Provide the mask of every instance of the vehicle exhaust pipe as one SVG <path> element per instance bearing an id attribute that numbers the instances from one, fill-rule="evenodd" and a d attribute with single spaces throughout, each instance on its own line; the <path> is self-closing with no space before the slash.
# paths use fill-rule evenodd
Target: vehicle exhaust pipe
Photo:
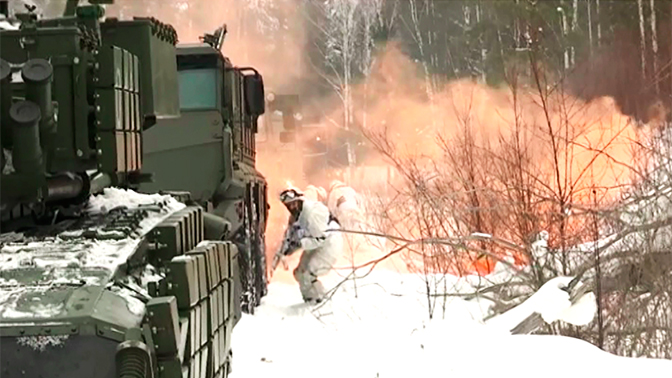
<path id="1" fill-rule="evenodd" d="M 13 141 L 12 156 L 12 160 L 15 170 L 18 174 L 38 177 L 44 174 L 42 151 L 40 144 L 39 125 L 41 118 L 41 111 L 38 105 L 30 101 L 21 101 L 12 105 L 9 112 L 10 117 L 13 123 L 12 136 Z"/>

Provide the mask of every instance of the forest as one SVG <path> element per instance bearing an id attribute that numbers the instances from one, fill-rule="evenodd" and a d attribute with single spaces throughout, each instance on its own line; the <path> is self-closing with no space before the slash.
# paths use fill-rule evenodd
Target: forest
<path id="1" fill-rule="evenodd" d="M 534 52 L 549 71 L 562 78 L 567 88 L 586 99 L 604 96 L 613 96 L 624 113 L 646 121 L 650 105 L 658 99 L 668 100 L 672 94 L 672 69 L 669 64 L 672 50 L 672 3 L 662 0 L 465 0 L 461 1 L 425 0 L 412 1 L 404 0 L 237 0 L 210 1 L 206 0 L 117 0 L 107 11 L 112 16 L 152 16 L 166 20 L 178 28 L 182 40 L 192 39 L 227 21 L 230 32 L 228 44 L 247 45 L 240 49 L 262 51 L 268 59 L 294 53 L 300 56 L 283 60 L 297 65 L 292 74 L 305 81 L 302 90 L 305 94 L 329 94 L 335 83 L 346 88 L 359 82 L 369 75 L 377 52 L 391 42 L 398 42 L 403 52 L 418 65 L 416 74 L 427 75 L 432 85 L 437 86 L 458 78 L 471 78 L 497 87 L 506 80 L 506 71 L 514 64 L 526 64 L 530 52 Z M 23 4 L 36 4 L 43 15 L 53 16 L 62 12 L 66 0 L 17 0 L 9 2 L 14 10 L 20 10 Z"/>

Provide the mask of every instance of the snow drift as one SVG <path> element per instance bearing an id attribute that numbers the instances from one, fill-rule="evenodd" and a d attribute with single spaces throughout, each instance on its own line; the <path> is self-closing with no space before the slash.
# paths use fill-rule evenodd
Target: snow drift
<path id="1" fill-rule="evenodd" d="M 595 313 L 592 295 L 587 295 L 574 306 L 568 306 L 568 297 L 557 288 L 567 284 L 571 278 L 560 277 L 550 281 L 532 297 L 512 312 L 484 323 L 481 319 L 488 314 L 489 304 L 485 301 L 466 301 L 453 296 L 432 320 L 428 320 L 428 299 L 423 293 L 423 280 L 416 275 L 376 272 L 357 282 L 357 296 L 351 283 L 343 285 L 328 304 L 312 312 L 301 301 L 296 285 L 272 283 L 255 316 L 245 315 L 233 333 L 234 364 L 232 378 L 272 376 L 277 377 L 367 377 L 390 378 L 416 376 L 475 377 L 510 376 L 520 377 L 613 376 L 643 376 L 666 373 L 672 368 L 672 361 L 619 357 L 602 351 L 587 342 L 562 336 L 511 336 L 508 330 L 511 324 L 537 310 L 549 321 L 564 319 L 580 324 L 591 321 Z M 331 277 L 336 283 L 339 277 Z"/>

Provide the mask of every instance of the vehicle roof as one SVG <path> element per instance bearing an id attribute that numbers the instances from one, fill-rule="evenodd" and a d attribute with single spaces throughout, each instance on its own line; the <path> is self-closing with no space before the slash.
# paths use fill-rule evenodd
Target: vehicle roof
<path id="1" fill-rule="evenodd" d="M 177 55 L 222 55 L 220 51 L 218 51 L 211 46 L 205 43 L 187 43 L 183 44 L 177 44 Z"/>

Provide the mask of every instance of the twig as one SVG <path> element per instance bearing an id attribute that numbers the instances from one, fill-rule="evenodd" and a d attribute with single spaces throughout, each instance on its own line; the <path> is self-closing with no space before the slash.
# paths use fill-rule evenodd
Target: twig
<path id="1" fill-rule="evenodd" d="M 373 236 L 382 237 L 394 241 L 406 243 L 403 246 L 392 251 L 380 258 L 366 263 L 359 267 L 365 267 L 375 262 L 379 262 L 413 245 L 424 244 L 436 244 L 452 246 L 479 253 L 491 257 L 515 270 L 519 270 L 515 265 L 486 250 L 465 245 L 464 243 L 468 241 L 491 241 L 511 249 L 523 252 L 528 251 L 524 248 L 512 242 L 486 234 L 474 233 L 468 236 L 460 238 L 423 238 L 411 240 L 400 237 L 373 232 L 339 229 L 331 229 L 326 232 L 337 232 Z M 352 269 L 351 266 L 346 268 L 336 268 L 339 269 Z"/>

